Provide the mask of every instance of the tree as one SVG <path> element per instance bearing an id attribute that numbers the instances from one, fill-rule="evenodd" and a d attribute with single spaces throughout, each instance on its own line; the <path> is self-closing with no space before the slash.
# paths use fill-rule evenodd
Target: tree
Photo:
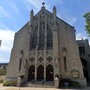
<path id="1" fill-rule="evenodd" d="M 86 25 L 85 27 L 86 27 L 85 31 L 86 30 L 90 37 L 90 12 L 87 12 L 84 16 L 86 20 L 85 19 Z"/>

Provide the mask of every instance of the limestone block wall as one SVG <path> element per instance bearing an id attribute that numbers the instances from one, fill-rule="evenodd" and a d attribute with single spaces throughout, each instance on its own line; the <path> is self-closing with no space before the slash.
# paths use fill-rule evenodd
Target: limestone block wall
<path id="1" fill-rule="evenodd" d="M 19 68 L 20 54 L 21 49 L 23 49 L 24 53 L 24 57 L 23 60 L 27 59 L 28 61 L 29 53 L 29 38 L 28 31 L 29 29 L 28 22 L 24 27 L 15 34 L 15 37 L 13 47 L 11 53 L 10 61 L 8 66 L 7 71 L 6 77 L 9 78 L 16 78 L 18 76 Z"/>
<path id="2" fill-rule="evenodd" d="M 58 31 L 59 35 L 58 33 L 59 39 L 59 48 L 60 62 L 60 72 L 62 77 L 69 77 L 70 79 L 71 75 L 71 71 L 74 69 L 78 70 L 80 74 L 80 78 L 83 78 L 83 74 L 82 65 L 80 60 L 78 48 L 75 38 L 75 32 L 74 28 L 69 25 L 63 21 L 62 20 L 58 20 L 59 24 L 58 22 Z M 66 54 L 66 64 L 67 70 L 64 69 L 64 63 L 62 50 L 64 46 L 65 47 L 67 51 Z"/>

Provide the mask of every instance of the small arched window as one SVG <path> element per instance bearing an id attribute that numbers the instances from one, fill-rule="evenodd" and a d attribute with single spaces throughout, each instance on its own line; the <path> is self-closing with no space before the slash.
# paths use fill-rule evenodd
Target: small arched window
<path id="1" fill-rule="evenodd" d="M 67 69 L 67 56 L 66 58 L 67 54 L 67 51 L 65 47 L 63 47 L 62 51 L 63 55 L 63 59 L 64 65 L 65 72 Z"/>
<path id="2" fill-rule="evenodd" d="M 39 49 L 42 49 L 40 50 L 44 49 L 45 40 L 45 36 L 44 35 L 40 35 L 39 38 Z"/>
<path id="3" fill-rule="evenodd" d="M 53 38 L 52 34 L 48 34 L 47 37 L 47 49 L 54 47 L 53 46 Z"/>
<path id="4" fill-rule="evenodd" d="M 22 58 L 20 58 L 19 65 L 19 72 L 21 70 L 22 60 Z"/>

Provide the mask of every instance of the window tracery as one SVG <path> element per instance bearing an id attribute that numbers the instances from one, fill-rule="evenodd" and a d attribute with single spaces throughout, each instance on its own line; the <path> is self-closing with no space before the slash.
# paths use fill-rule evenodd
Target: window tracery
<path id="1" fill-rule="evenodd" d="M 41 56 L 38 60 L 39 60 L 40 63 L 41 61 L 42 63 L 43 59 Z"/>
<path id="2" fill-rule="evenodd" d="M 30 59 L 31 63 L 34 62 L 35 58 L 31 57 Z"/>
<path id="3" fill-rule="evenodd" d="M 53 46 L 53 38 L 52 34 L 48 34 L 47 37 L 47 49 L 54 47 Z"/>
<path id="4" fill-rule="evenodd" d="M 36 48 L 37 40 L 37 36 L 35 35 L 34 34 L 31 38 L 31 49 L 35 49 Z"/>
<path id="5" fill-rule="evenodd" d="M 45 36 L 43 34 L 39 36 L 39 50 L 43 50 L 44 48 L 45 40 Z"/>
<path id="6" fill-rule="evenodd" d="M 47 49 L 51 49 L 53 46 L 53 37 L 51 29 L 51 28 L 47 23 Z"/>
<path id="7" fill-rule="evenodd" d="M 45 32 L 45 22 L 41 22 L 40 25 L 40 31 L 39 35 L 46 33 Z"/>
<path id="8" fill-rule="evenodd" d="M 50 56 L 46 59 L 50 62 L 52 61 L 52 58 Z"/>

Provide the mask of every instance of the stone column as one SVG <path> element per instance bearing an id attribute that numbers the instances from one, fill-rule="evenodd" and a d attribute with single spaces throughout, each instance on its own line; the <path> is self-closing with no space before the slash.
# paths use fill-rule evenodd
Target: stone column
<path id="1" fill-rule="evenodd" d="M 54 59 L 53 57 L 54 61 L 54 79 L 56 75 L 58 78 L 59 72 L 59 50 L 58 46 L 59 48 L 58 41 L 58 30 L 57 32 L 58 28 L 57 30 L 56 17 L 56 7 L 54 5 L 53 12 L 53 55 Z"/>
<path id="2" fill-rule="evenodd" d="M 46 81 L 46 50 L 47 38 L 47 16 L 45 16 L 45 41 L 44 54 L 44 81 Z"/>
<path id="3" fill-rule="evenodd" d="M 35 56 L 35 81 L 37 81 L 37 47 L 36 45 Z"/>
<path id="4" fill-rule="evenodd" d="M 35 81 L 37 81 L 37 67 L 38 57 L 37 53 L 38 55 L 38 51 L 39 39 L 39 33 L 40 21 L 40 17 L 38 17 L 38 27 L 37 38 L 37 42 L 35 54 Z"/>

